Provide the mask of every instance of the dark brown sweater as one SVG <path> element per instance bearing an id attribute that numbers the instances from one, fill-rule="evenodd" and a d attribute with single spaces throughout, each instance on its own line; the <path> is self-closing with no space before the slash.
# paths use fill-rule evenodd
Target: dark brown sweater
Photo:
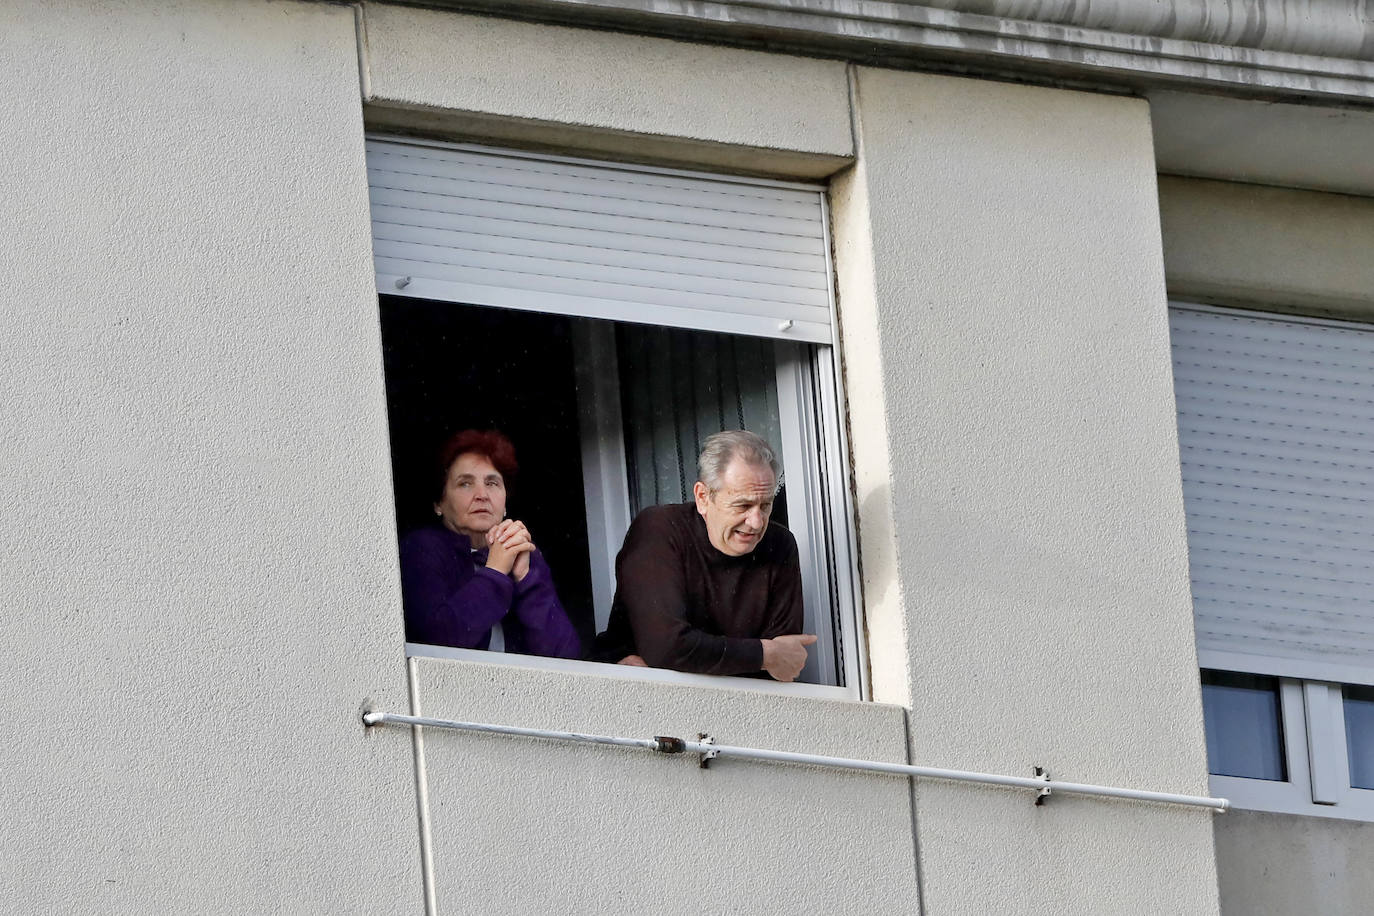
<path id="1" fill-rule="evenodd" d="M 617 587 L 607 630 L 597 638 L 597 659 L 614 662 L 630 654 L 640 654 L 650 666 L 721 675 L 754 674 L 762 669 L 762 639 L 803 632 L 803 605 L 797 546 L 789 531 L 771 522 L 755 550 L 741 557 L 730 557 L 711 546 L 704 521 L 693 503 L 646 508 L 633 521 L 616 561 Z"/>

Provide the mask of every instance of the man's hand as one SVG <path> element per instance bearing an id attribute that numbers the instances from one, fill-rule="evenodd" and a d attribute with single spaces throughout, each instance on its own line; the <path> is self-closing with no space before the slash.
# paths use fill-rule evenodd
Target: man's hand
<path id="1" fill-rule="evenodd" d="M 817 641 L 817 636 L 810 634 L 792 634 L 761 640 L 763 648 L 763 669 L 778 681 L 791 682 L 799 675 L 807 660 L 807 651 L 805 647 L 812 645 Z"/>
<path id="2" fill-rule="evenodd" d="M 649 667 L 646 661 L 639 654 L 631 654 L 621 659 L 617 664 L 620 665 L 644 667 Z"/>

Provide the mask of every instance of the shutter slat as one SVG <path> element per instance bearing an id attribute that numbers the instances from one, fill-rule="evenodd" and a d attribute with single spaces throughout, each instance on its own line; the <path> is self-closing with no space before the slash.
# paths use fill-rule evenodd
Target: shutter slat
<path id="1" fill-rule="evenodd" d="M 1295 523 L 1266 523 L 1255 515 L 1238 514 L 1228 515 L 1213 515 L 1200 510 L 1189 514 L 1188 530 L 1228 537 L 1250 537 L 1260 541 L 1298 545 L 1305 548 L 1318 544 L 1324 549 L 1344 549 L 1348 544 L 1362 550 L 1363 533 L 1351 528 L 1347 529 L 1330 520 L 1322 520 L 1319 525 L 1314 517 L 1307 524 Z"/>
<path id="2" fill-rule="evenodd" d="M 586 214 L 592 216 L 613 216 L 649 222 L 738 230 L 787 237 L 804 236 L 810 221 L 788 217 L 685 206 L 670 206 L 650 202 L 602 197 L 592 185 L 585 194 L 469 182 L 457 182 L 433 177 L 383 172 L 370 172 L 370 185 L 375 188 L 424 194 L 431 200 L 430 207 L 443 209 L 475 202 L 500 208 L 518 207 L 535 213 L 534 219 L 555 218 L 562 214 Z"/>
<path id="3" fill-rule="evenodd" d="M 457 183 L 587 196 L 589 184 L 596 186 L 596 200 L 662 204 L 698 209 L 792 218 L 807 221 L 814 219 L 818 203 L 813 196 L 803 192 L 780 192 L 781 196 L 761 197 L 747 193 L 748 186 L 700 181 L 665 186 L 636 180 L 634 174 L 611 169 L 590 170 L 565 168 L 557 171 L 525 167 L 529 160 L 468 157 L 453 161 L 407 157 L 383 150 L 369 158 L 369 174 L 375 177 L 374 184 L 387 187 L 386 175 L 409 175 L 441 179 Z"/>
<path id="4" fill-rule="evenodd" d="M 663 306 L 729 314 L 745 311 L 752 315 L 772 318 L 775 322 L 791 317 L 812 322 L 822 321 L 828 314 L 828 309 L 794 303 L 739 298 L 725 295 L 611 282 L 604 279 L 589 279 L 538 273 L 516 273 L 511 270 L 449 265 L 395 258 L 377 254 L 373 259 L 379 273 L 432 279 L 495 288 L 505 286 L 513 291 L 558 293 L 635 304 L 645 308 Z M 643 320 L 639 323 L 658 323 Z"/>
<path id="5" fill-rule="evenodd" d="M 729 193 L 766 200 L 791 200 L 802 189 L 729 176 L 679 173 L 662 170 L 635 170 L 606 163 L 495 150 L 418 145 L 396 140 L 368 140 L 368 162 L 393 157 L 401 160 L 424 159 L 443 164 L 458 163 L 476 166 L 496 165 L 513 171 L 557 175 L 576 175 L 595 181 L 607 180 L 608 175 L 615 181 L 657 187 L 690 190 L 703 188 L 705 181 L 710 187 L 728 189 Z M 424 173 L 425 167 L 405 170 Z"/>
<path id="6" fill-rule="evenodd" d="M 1193 416 L 1213 415 L 1219 412 L 1230 412 L 1238 421 L 1297 427 L 1315 425 L 1330 428 L 1348 428 L 1353 439 L 1369 438 L 1372 432 L 1362 426 L 1370 418 L 1370 411 L 1361 408 L 1357 402 L 1342 403 L 1332 400 L 1317 402 L 1310 398 L 1257 389 L 1246 391 L 1205 391 L 1185 377 L 1175 374 L 1175 384 L 1185 386 L 1178 398 L 1181 420 Z"/>
<path id="7" fill-rule="evenodd" d="M 1325 506 L 1303 505 L 1279 505 L 1254 501 L 1224 500 L 1208 495 L 1199 495 L 1195 489 L 1186 492 L 1190 507 L 1188 515 L 1190 524 L 1207 522 L 1218 524 L 1232 521 L 1249 526 L 1261 525 L 1276 530 L 1300 530 L 1346 537 L 1363 537 L 1363 514 L 1359 512 L 1340 512 Z M 1281 511 L 1280 521 L 1275 520 L 1276 509 Z"/>
<path id="8" fill-rule="evenodd" d="M 435 276 L 460 280 L 467 279 L 469 270 L 483 272 L 472 276 L 473 282 L 492 282 L 495 274 L 510 275 L 513 286 L 552 289 L 547 282 L 568 282 L 568 292 L 592 294 L 593 290 L 581 284 L 605 284 L 609 297 L 647 302 L 667 301 L 690 308 L 692 296 L 719 297 L 733 301 L 732 308 L 755 308 L 785 318 L 793 308 L 810 307 L 821 311 L 812 313 L 812 318 L 829 309 L 826 291 L 686 274 L 474 251 L 463 251 L 374 239 L 374 259 L 377 264 L 400 259 L 412 264 L 416 270 L 433 270 Z M 533 286 L 530 277 L 539 278 Z M 434 265 L 428 269 L 417 265 Z"/>
<path id="9" fill-rule="evenodd" d="M 758 268 L 665 254 L 648 255 L 641 252 L 593 248 L 579 245 L 381 224 L 374 224 L 374 243 L 385 243 L 400 256 L 422 249 L 436 263 L 460 264 L 477 263 L 489 264 L 491 259 L 512 258 L 513 269 L 529 270 L 537 260 L 578 266 L 578 270 L 631 270 L 660 273 L 672 267 L 671 275 L 685 278 L 686 283 L 716 280 L 733 281 L 732 288 L 745 289 L 744 283 L 756 285 L 765 296 L 777 288 L 792 291 L 799 297 L 816 296 L 816 304 L 828 303 L 827 277 L 812 272 L 775 270 L 770 272 L 771 283 L 760 284 Z M 374 245 L 374 251 L 382 253 L 382 245 Z"/>
<path id="10" fill-rule="evenodd" d="M 421 214 L 432 213 L 449 214 L 468 218 L 465 226 L 479 232 L 490 219 L 570 229 L 573 237 L 587 238 L 589 234 L 605 234 L 606 244 L 618 246 L 618 239 L 646 235 L 652 238 L 704 242 L 815 256 L 825 253 L 820 239 L 797 235 L 754 233 L 749 230 L 601 213 L 560 210 L 535 206 L 522 206 L 475 199 L 443 198 L 420 191 L 410 191 L 373 187 L 370 197 L 373 205 L 386 204 L 401 210 L 416 210 Z M 398 217 L 393 217 L 392 222 L 403 221 Z"/>
<path id="11" fill-rule="evenodd" d="M 1364 374 L 1352 368 L 1341 371 L 1333 371 L 1325 378 L 1305 373 L 1289 373 L 1225 363 L 1214 366 L 1192 365 L 1176 361 L 1174 367 L 1175 375 L 1183 377 L 1201 393 L 1209 393 L 1207 386 L 1216 386 L 1212 390 L 1217 397 L 1242 396 L 1252 392 L 1279 393 L 1288 398 L 1308 398 L 1323 402 L 1334 400 L 1340 404 L 1359 405 L 1374 412 L 1374 382 Z M 1342 386 L 1338 392 L 1331 388 L 1334 383 Z"/>
<path id="12" fill-rule="evenodd" d="M 1358 368 L 1365 353 L 1374 346 L 1374 332 L 1352 327 L 1360 334 L 1344 345 L 1325 345 L 1296 337 L 1280 339 L 1250 335 L 1244 342 L 1230 343 L 1223 337 L 1212 335 L 1185 345 L 1174 351 L 1174 358 L 1182 363 L 1209 366 L 1229 363 L 1254 369 L 1301 375 L 1309 372 L 1321 377 L 1330 371 L 1342 372 Z"/>
<path id="13" fill-rule="evenodd" d="M 1196 572 L 1193 581 L 1196 599 L 1206 603 L 1199 611 L 1201 616 L 1216 615 L 1218 607 L 1252 604 L 1262 608 L 1274 608 L 1286 614 L 1307 610 L 1334 619 L 1352 618 L 1347 629 L 1356 627 L 1362 618 L 1358 603 L 1364 595 L 1350 593 L 1355 586 L 1345 587 L 1333 585 L 1319 593 L 1310 588 L 1300 589 L 1287 588 L 1283 581 L 1254 579 L 1252 583 L 1238 589 L 1230 577 L 1233 571 L 1229 568 L 1207 567 Z"/>
<path id="14" fill-rule="evenodd" d="M 1209 443 L 1237 448 L 1282 449 L 1293 450 L 1296 456 L 1304 450 L 1316 456 L 1374 456 L 1374 435 L 1351 435 L 1342 430 L 1321 426 L 1299 426 L 1291 424 L 1259 423 L 1231 418 L 1180 412 L 1179 434 L 1193 443 L 1205 445 Z"/>
<path id="15" fill-rule="evenodd" d="M 1374 586 L 1374 567 L 1347 553 L 1328 556 L 1287 556 L 1274 545 L 1232 540 L 1223 541 L 1203 535 L 1198 538 L 1200 549 L 1206 552 L 1208 562 L 1198 564 L 1197 578 L 1202 579 L 1210 576 L 1220 582 L 1229 581 L 1237 588 L 1260 587 L 1285 590 L 1304 595 L 1334 595 L 1364 597 Z M 1359 588 L 1363 593 L 1351 595 L 1351 588 Z M 1200 570 L 1214 570 L 1205 576 Z"/>
<path id="16" fill-rule="evenodd" d="M 1233 629 L 1244 633 L 1249 640 L 1289 641 L 1319 649 L 1331 635 L 1340 635 L 1344 641 L 1337 650 L 1356 655 L 1374 651 L 1374 635 L 1340 628 L 1338 621 L 1319 620 L 1320 626 L 1304 630 L 1296 630 L 1290 625 L 1286 613 L 1268 614 L 1256 606 L 1237 606 L 1232 614 L 1218 613 L 1213 619 L 1216 628 L 1211 631 L 1219 636 L 1227 629 Z"/>
<path id="17" fill-rule="evenodd" d="M 1260 470 L 1238 463 L 1233 465 L 1215 461 L 1203 464 L 1204 459 L 1217 457 L 1201 455 L 1183 463 L 1183 474 L 1200 485 L 1224 488 L 1233 493 L 1238 490 L 1257 491 L 1257 499 L 1281 499 L 1281 506 L 1290 497 L 1302 500 L 1323 500 L 1339 503 L 1368 503 L 1367 494 L 1363 493 L 1364 484 L 1344 482 L 1340 480 L 1311 474 L 1292 474 L 1276 462 L 1272 470 Z"/>
<path id="18" fill-rule="evenodd" d="M 1172 313 L 1171 325 L 1188 331 L 1188 337 L 1181 343 L 1185 350 L 1211 349 L 1220 352 L 1242 351 L 1259 347 L 1274 347 L 1274 353 L 1286 359 L 1303 359 L 1318 353 L 1324 354 L 1361 352 L 1374 346 L 1374 326 L 1351 322 L 1342 324 L 1339 330 L 1352 332 L 1348 335 L 1334 336 L 1326 333 L 1334 324 L 1315 320 L 1235 312 L 1230 314 L 1185 308 Z M 1282 323 L 1283 329 L 1276 334 L 1274 325 L 1276 321 Z M 1323 362 L 1330 358 L 1322 355 Z"/>
<path id="19" fill-rule="evenodd" d="M 381 192 L 374 192 L 372 211 L 374 233 L 395 231 L 392 227 L 406 227 L 419 232 L 434 230 L 463 233 L 471 239 L 489 238 L 508 239 L 533 243 L 576 244 L 594 251 L 613 250 L 633 254 L 667 255 L 751 268 L 772 268 L 825 279 L 827 272 L 818 269 L 814 252 L 792 252 L 681 238 L 667 238 L 645 234 L 619 234 L 615 248 L 609 249 L 591 244 L 583 234 L 570 232 L 568 227 L 484 216 L 475 226 L 473 219 L 463 214 L 423 210 L 380 203 Z"/>
<path id="20" fill-rule="evenodd" d="M 1354 488 L 1358 492 L 1374 483 L 1374 469 L 1349 460 L 1358 456 L 1353 454 L 1333 455 L 1333 460 L 1317 459 L 1307 454 L 1293 455 L 1292 450 L 1277 448 L 1267 452 L 1252 450 L 1236 450 L 1206 446 L 1193 440 L 1186 443 L 1190 453 L 1189 464 L 1197 466 L 1204 475 L 1208 468 L 1220 468 L 1262 485 L 1267 479 L 1276 488 L 1291 487 L 1307 492 L 1340 495 Z"/>

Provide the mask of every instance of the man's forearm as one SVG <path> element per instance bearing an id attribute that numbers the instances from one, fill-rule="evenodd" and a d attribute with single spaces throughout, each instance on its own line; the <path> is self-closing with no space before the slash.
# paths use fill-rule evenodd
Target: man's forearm
<path id="1" fill-rule="evenodd" d="M 759 639 L 718 636 L 688 627 L 671 634 L 641 634 L 636 630 L 636 649 L 649 665 L 692 673 L 723 675 L 753 674 L 763 669 L 763 643 Z"/>

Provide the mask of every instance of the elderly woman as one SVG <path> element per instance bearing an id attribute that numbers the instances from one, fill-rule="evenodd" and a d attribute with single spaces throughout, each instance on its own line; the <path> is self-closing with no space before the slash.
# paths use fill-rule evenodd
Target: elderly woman
<path id="1" fill-rule="evenodd" d="M 544 656 L 575 658 L 580 652 L 578 637 L 557 597 L 549 569 L 522 522 L 506 519 L 507 484 L 518 472 L 512 443 L 500 432 L 465 430 L 451 437 L 441 449 L 436 476 L 435 525 L 409 533 L 401 542 L 401 568 L 407 638 L 413 642 Z"/>

